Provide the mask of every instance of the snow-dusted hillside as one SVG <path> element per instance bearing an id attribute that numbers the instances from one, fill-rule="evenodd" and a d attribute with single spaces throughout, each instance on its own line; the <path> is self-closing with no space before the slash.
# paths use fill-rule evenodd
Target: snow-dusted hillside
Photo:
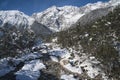
<path id="1" fill-rule="evenodd" d="M 64 48 L 60 48 L 59 45 L 53 42 L 51 43 L 44 43 L 37 46 L 32 47 L 34 48 L 38 48 L 36 47 L 42 48 L 40 47 L 44 48 L 39 51 L 18 56 L 14 58 L 11 57 L 0 59 L 0 80 L 9 80 L 7 79 L 14 80 L 62 80 L 60 79 L 69 80 L 77 80 L 84 79 L 82 80 L 89 79 L 100 79 L 105 80 L 108 78 L 105 75 L 104 71 L 102 71 L 101 66 L 102 64 L 93 56 L 87 55 L 86 54 L 79 51 L 79 52 L 76 51 L 71 48 L 68 49 Z M 101 78 L 97 77 L 97 76 L 101 75 L 102 76 Z M 45 47 L 43 46 L 47 46 L 47 50 Z M 101 65 L 99 65 L 100 63 Z M 80 54 L 77 54 L 78 53 Z"/>
<path id="2" fill-rule="evenodd" d="M 112 6 L 116 6 L 119 2 L 120 4 L 120 1 L 118 0 L 112 0 L 108 2 L 100 2 L 100 1 L 96 3 L 89 3 L 86 5 L 82 7 L 69 6 L 59 7 L 53 6 L 42 12 L 38 13 L 35 13 L 31 16 L 33 17 L 40 23 L 41 23 L 46 26 L 51 30 L 54 32 L 58 32 L 62 30 L 64 30 L 70 27 L 71 27 L 72 24 L 74 24 L 83 16 L 94 10 L 103 8 L 107 8 Z M 110 11 L 109 9 L 107 13 L 109 12 Z M 104 14 L 105 16 L 106 14 L 106 13 Z M 101 16 L 103 16 L 102 14 Z"/>
<path id="3" fill-rule="evenodd" d="M 77 7 L 72 6 L 68 6 L 60 7 L 53 6 L 44 11 L 40 13 L 34 13 L 33 16 L 38 22 L 43 24 L 48 27 L 48 28 L 54 32 L 59 31 L 63 29 L 70 27 L 68 26 L 74 23 L 83 15 L 85 14 L 81 13 L 79 8 Z"/>
<path id="4" fill-rule="evenodd" d="M 48 28 L 54 32 L 57 32 L 68 28 L 73 24 L 77 22 L 78 19 L 79 21 L 80 17 L 81 17 L 87 13 L 91 11 L 102 7 L 106 7 L 108 5 L 101 2 L 97 2 L 99 3 L 92 4 L 88 4 L 85 6 L 78 8 L 80 7 L 70 6 L 58 7 L 54 6 L 50 8 L 49 8 L 46 10 L 40 13 L 34 13 L 33 16 L 38 22 L 43 24 L 48 27 Z"/>
<path id="5" fill-rule="evenodd" d="M 20 29 L 24 29 L 25 27 L 29 27 L 32 23 L 33 25 L 34 19 L 26 15 L 22 12 L 15 10 L 9 10 L 7 11 L 0 11 L 0 21 L 1 21 L 0 25 L 3 26 L 7 23 L 8 23 L 8 25 L 16 26 L 16 27 Z"/>
<path id="6" fill-rule="evenodd" d="M 5 27 L 3 26 L 11 27 L 15 27 L 20 30 L 23 31 L 25 29 L 32 29 L 36 34 L 40 36 L 41 35 L 46 35 L 51 33 L 51 32 L 48 28 L 41 24 L 35 21 L 35 19 L 27 15 L 22 12 L 15 10 L 10 10 L 6 11 L 0 11 L 0 27 Z"/>
<path id="7" fill-rule="evenodd" d="M 29 26 L 33 27 L 33 23 L 35 26 L 36 21 L 38 22 L 37 25 L 38 25 L 39 22 L 39 26 L 43 26 L 42 27 L 43 28 L 45 29 L 43 29 L 39 29 L 44 31 L 45 34 L 45 32 L 52 33 L 49 30 L 49 29 L 54 32 L 58 32 L 62 30 L 64 30 L 70 27 L 74 24 L 82 17 L 89 14 L 91 12 L 97 9 L 105 8 L 118 5 L 120 2 L 120 0 L 110 0 L 109 2 L 105 2 L 105 3 L 98 1 L 100 2 L 94 3 L 89 3 L 86 5 L 82 7 L 68 6 L 59 7 L 53 6 L 44 11 L 39 13 L 35 13 L 30 17 L 22 12 L 16 10 L 0 11 L 0 25 L 3 26 L 4 26 L 6 22 L 7 23 L 10 25 L 15 26 L 20 29 L 26 28 L 27 27 L 31 27 Z M 100 16 L 107 15 L 105 14 L 107 13 L 106 11 L 104 15 L 104 13 L 101 15 L 100 13 Z M 44 26 L 43 27 L 44 24 L 46 27 L 44 28 Z M 37 27 L 37 28 L 41 28 L 39 27 Z M 108 12 L 110 11 L 109 9 Z M 40 25 L 42 24 L 43 24 L 43 25 Z M 101 12 L 102 14 L 102 11 Z"/>
<path id="8" fill-rule="evenodd" d="M 81 52 L 85 52 L 86 55 L 87 53 L 95 56 L 104 66 L 104 70 L 109 77 L 111 79 L 106 79 L 109 80 L 119 80 L 120 78 L 119 73 L 120 75 L 120 69 L 119 71 L 120 65 L 120 60 L 119 62 L 120 56 L 120 37 L 119 33 L 120 27 L 120 5 L 114 9 L 109 13 L 105 16 L 100 19 L 99 19 L 95 21 L 91 24 L 81 26 L 81 22 L 78 23 L 74 28 L 59 32 L 59 35 L 57 36 L 58 42 L 56 42 L 62 44 L 60 45 L 66 48 L 71 47 L 69 48 L 74 47 L 71 49 L 73 49 L 77 50 L 78 54 L 80 54 L 79 51 L 81 51 L 79 47 L 81 45 L 83 51 Z M 83 19 L 91 19 L 89 18 L 90 16 L 94 18 L 94 14 L 95 16 L 96 14 L 95 12 L 90 14 Z M 97 13 L 99 12 L 101 15 L 101 12 L 97 11 Z M 75 69 L 70 69 L 73 70 L 75 71 Z M 98 79 L 96 80 L 100 80 L 102 79 Z M 72 61 L 74 59 L 73 57 Z M 81 65 L 81 64 L 82 63 L 78 64 Z M 97 71 L 93 72 L 96 73 L 96 72 Z M 93 13 L 93 17 L 92 15 Z M 89 73 L 88 71 L 87 73 Z"/>

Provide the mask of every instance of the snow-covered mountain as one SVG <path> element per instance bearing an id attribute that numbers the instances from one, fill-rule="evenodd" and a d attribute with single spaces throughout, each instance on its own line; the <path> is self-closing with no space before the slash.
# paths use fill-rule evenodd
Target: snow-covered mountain
<path id="1" fill-rule="evenodd" d="M 43 24 L 48 27 L 49 27 L 50 30 L 55 31 L 53 32 L 59 31 L 70 26 L 67 25 L 70 25 L 74 23 L 83 15 L 84 15 L 81 11 L 80 13 L 80 9 L 77 7 L 72 6 L 68 6 L 60 7 L 53 6 L 44 11 L 40 13 L 34 13 L 33 16 L 38 22 Z"/>
<path id="2" fill-rule="evenodd" d="M 52 33 L 51 32 L 48 28 L 41 24 L 36 22 L 34 18 L 30 17 L 22 12 L 15 10 L 10 10 L 6 11 L 0 11 L 0 27 L 6 26 L 7 23 L 7 27 L 14 27 L 14 25 L 17 29 L 22 30 L 27 29 L 31 29 L 38 35 L 44 35 Z"/>
<path id="3" fill-rule="evenodd" d="M 69 6 L 59 7 L 53 6 L 42 12 L 38 13 L 35 13 L 31 16 L 33 17 L 39 22 L 37 23 L 41 23 L 46 26 L 51 30 L 54 32 L 58 32 L 62 30 L 64 30 L 68 28 L 73 24 L 74 24 L 83 16 L 94 10 L 104 8 L 106 8 L 117 5 L 120 1 L 120 0 L 112 0 L 108 2 L 100 2 L 100 1 L 96 3 L 89 3 L 86 5 L 82 7 Z M 108 11 L 110 11 L 109 9 Z"/>
<path id="4" fill-rule="evenodd" d="M 120 22 L 119 24 L 120 14 L 119 16 L 120 11 L 119 8 L 114 12 L 113 8 L 120 3 L 120 0 L 112 0 L 110 1 L 105 3 L 101 2 L 99 2 L 92 4 L 90 3 L 82 7 L 78 8 L 79 7 L 70 6 L 58 7 L 54 6 L 40 13 L 36 13 L 31 16 L 33 17 L 30 17 L 26 15 L 22 12 L 14 10 L 6 11 L 0 11 L 0 30 L 2 32 L 1 28 L 8 27 L 12 27 L 13 30 L 16 26 L 17 28 L 18 29 L 23 30 L 29 28 L 31 31 L 31 29 L 36 33 L 38 37 L 35 36 L 35 39 L 41 37 L 45 36 L 44 35 L 52 33 L 51 31 L 55 32 L 60 31 L 59 34 L 52 35 L 52 37 L 46 37 L 51 40 L 42 43 L 42 41 L 38 40 L 33 43 L 34 34 L 31 39 L 31 35 L 25 34 L 21 34 L 22 38 L 20 36 L 19 38 L 19 33 L 15 32 L 17 33 L 12 32 L 12 35 L 5 34 L 5 36 L 0 37 L 0 80 L 120 80 L 119 72 L 120 62 L 120 56 L 116 54 L 119 52 L 120 54 L 120 38 L 119 34 L 120 26 L 119 28 Z M 86 26 L 84 27 L 78 24 L 85 24 L 90 22 L 90 23 L 96 19 L 102 17 L 102 16 L 106 16 L 105 17 L 96 22 L 92 25 Z M 60 30 L 64 30 L 70 27 L 73 23 L 75 28 L 64 31 Z M 113 12 L 109 14 L 108 13 L 112 10 L 113 10 Z M 8 33 L 6 30 L 5 32 Z"/>
<path id="5" fill-rule="evenodd" d="M 26 15 L 22 12 L 15 10 L 9 10 L 7 11 L 0 11 L 0 23 L 1 21 L 0 25 L 3 26 L 7 23 L 8 24 L 13 25 L 11 26 L 15 26 L 20 29 L 23 28 L 30 26 L 32 23 L 33 25 L 34 19 Z"/>
<path id="6" fill-rule="evenodd" d="M 82 16 L 76 23 L 71 26 L 72 27 L 77 25 L 81 25 L 82 26 L 87 24 L 91 24 L 91 23 L 96 21 L 98 19 L 103 18 L 101 17 L 105 16 L 117 6 L 120 2 L 120 0 L 112 0 L 110 1 L 105 3 L 99 2 L 92 4 L 90 3 L 83 7 L 86 9 L 90 8 L 90 10 L 92 11 L 86 10 L 89 11 L 89 12 Z"/>
<path id="7" fill-rule="evenodd" d="M 113 6 L 114 6 L 120 3 L 120 0 L 110 0 L 109 2 L 105 2 L 105 3 L 98 1 L 100 2 L 94 3 L 89 3 L 86 5 L 82 7 L 69 6 L 59 7 L 53 6 L 44 11 L 39 13 L 35 13 L 30 17 L 22 12 L 16 10 L 0 11 L 0 25 L 3 26 L 6 24 L 6 23 L 16 27 L 22 30 L 24 28 L 29 27 L 29 28 L 34 26 L 34 30 L 37 30 L 37 31 L 34 32 L 38 33 L 40 32 L 35 28 L 34 24 L 35 26 L 37 23 L 37 28 L 42 28 L 39 26 L 43 26 L 41 27 L 45 29 L 38 29 L 45 33 L 51 33 L 50 30 L 54 32 L 58 32 L 62 30 L 68 29 L 72 25 L 79 21 L 82 21 L 81 18 L 85 19 L 82 17 L 90 14 L 89 13 L 91 14 L 93 10 L 93 12 L 94 13 L 95 11 L 94 10 L 99 10 L 97 11 L 104 9 L 102 8 L 107 8 Z M 108 10 L 108 12 L 103 10 L 104 12 L 102 13 L 102 10 L 101 12 L 102 14 L 99 14 L 99 16 L 103 16 L 111 10 Z M 95 16 L 96 18 L 96 15 Z M 42 24 L 44 25 L 41 25 Z"/>

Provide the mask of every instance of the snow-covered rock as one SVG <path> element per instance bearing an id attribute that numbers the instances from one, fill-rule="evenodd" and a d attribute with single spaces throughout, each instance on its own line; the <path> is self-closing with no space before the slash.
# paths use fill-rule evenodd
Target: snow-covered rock
<path id="1" fill-rule="evenodd" d="M 26 63 L 22 68 L 21 70 L 15 73 L 16 77 L 17 80 L 37 80 L 40 76 L 40 70 L 45 68 L 45 65 L 41 62 L 38 60 L 31 60 L 33 61 L 26 62 Z"/>
<path id="2" fill-rule="evenodd" d="M 94 64 L 98 64 L 100 63 L 96 60 L 92 61 L 88 59 L 87 59 L 81 64 L 80 65 L 81 67 L 85 67 L 84 68 L 87 72 L 87 73 L 90 78 L 94 78 L 99 74 L 100 74 L 101 69 L 95 66 L 97 65 Z"/>
<path id="3" fill-rule="evenodd" d="M 51 60 L 55 62 L 59 62 L 57 57 L 53 56 L 50 56 Z"/>
<path id="4" fill-rule="evenodd" d="M 75 79 L 73 75 L 62 75 L 61 78 L 63 80 L 77 80 L 79 79 Z"/>
<path id="5" fill-rule="evenodd" d="M 15 69 L 14 65 L 12 65 L 8 62 L 12 61 L 11 58 L 3 58 L 5 59 L 1 59 L 0 62 L 0 77 L 3 76 L 11 71 Z"/>
<path id="6" fill-rule="evenodd" d="M 70 57 L 70 54 L 67 49 L 55 48 L 57 49 L 50 50 L 49 53 L 51 56 L 54 56 L 62 58 L 66 58 Z"/>
<path id="7" fill-rule="evenodd" d="M 79 66 L 78 68 L 75 66 L 73 66 L 69 63 L 65 65 L 62 65 L 68 70 L 74 73 L 76 73 L 81 74 L 82 72 L 82 70 Z"/>
<path id="8" fill-rule="evenodd" d="M 41 57 L 43 56 L 39 53 L 29 53 L 31 54 L 22 55 L 18 57 L 15 58 L 9 57 L 1 59 L 0 60 L 0 77 L 3 76 L 11 71 L 13 71 L 17 66 L 20 62 L 23 62 L 28 61 L 28 62 L 26 62 L 26 64 L 30 63 L 28 64 L 31 64 L 29 67 L 29 65 L 27 66 L 27 64 L 26 66 L 23 67 L 24 70 L 26 67 L 29 68 L 30 66 L 33 67 L 34 69 L 34 71 L 39 69 L 45 66 L 43 65 L 42 64 L 40 61 L 34 60 L 37 59 Z M 30 60 L 32 60 L 34 61 L 29 62 L 29 59 Z M 35 63 L 33 64 L 31 63 Z"/>
<path id="9" fill-rule="evenodd" d="M 19 58 L 16 59 L 19 60 L 24 61 L 28 60 L 32 60 L 42 57 L 42 55 L 40 53 L 36 52 L 32 53 L 31 53 L 23 55 Z"/>

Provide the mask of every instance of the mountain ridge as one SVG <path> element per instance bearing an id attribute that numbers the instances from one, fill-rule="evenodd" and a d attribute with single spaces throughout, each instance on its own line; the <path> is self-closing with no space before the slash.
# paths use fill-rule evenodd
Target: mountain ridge
<path id="1" fill-rule="evenodd" d="M 114 7 L 114 6 L 119 4 L 120 2 L 119 0 L 112 0 L 108 2 L 100 2 L 100 1 L 96 3 L 89 3 L 86 5 L 82 7 L 70 6 L 59 7 L 53 6 L 47 9 L 42 12 L 38 13 L 35 13 L 31 16 L 29 16 L 25 14 L 24 13 L 17 10 L 10 10 L 4 11 L 0 11 L 0 25 L 2 26 L 6 23 L 10 24 L 14 26 L 14 25 L 20 28 L 24 28 L 26 27 L 30 28 L 33 23 L 37 21 L 40 25 L 39 26 L 43 25 L 47 27 L 50 31 L 55 32 L 57 32 L 68 29 L 69 28 L 74 24 L 76 24 L 78 20 L 84 16 L 89 14 L 91 12 L 98 9 L 110 7 Z M 99 14 L 102 16 L 104 16 L 104 14 Z M 109 10 L 108 11 L 109 13 Z"/>
<path id="2" fill-rule="evenodd" d="M 48 27 L 46 27 L 40 23 L 37 23 L 35 19 L 25 14 L 24 13 L 17 10 L 9 10 L 7 11 L 0 11 L 0 27 L 3 27 L 7 24 L 8 27 L 15 27 L 19 30 L 21 31 L 25 29 L 29 29 L 33 30 L 36 34 L 37 35 L 41 35 L 41 36 L 50 34 L 52 32 L 46 28 Z M 37 26 L 38 30 L 36 28 Z"/>
<path id="3" fill-rule="evenodd" d="M 75 24 L 77 21 L 78 20 L 83 16 L 87 14 L 90 14 L 88 13 L 97 9 L 111 7 L 113 7 L 119 4 L 120 1 L 118 0 L 110 0 L 112 1 L 104 2 L 99 1 L 96 3 L 89 3 L 84 6 L 80 7 L 72 6 L 67 6 L 59 7 L 53 6 L 47 9 L 42 12 L 35 13 L 31 16 L 34 18 L 35 18 L 38 23 L 41 23 L 48 27 L 48 28 L 54 32 L 58 32 L 64 30 L 65 30 L 71 27 L 71 25 Z M 107 14 L 109 11 L 108 9 L 108 11 Z"/>

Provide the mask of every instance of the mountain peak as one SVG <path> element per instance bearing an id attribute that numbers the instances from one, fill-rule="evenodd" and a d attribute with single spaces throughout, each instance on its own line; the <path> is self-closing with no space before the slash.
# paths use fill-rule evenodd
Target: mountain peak
<path id="1" fill-rule="evenodd" d="M 59 7 L 53 6 L 42 12 L 33 14 L 33 16 L 38 23 L 41 23 L 46 26 L 51 30 L 54 32 L 56 32 L 67 29 L 68 28 L 72 25 L 76 23 L 80 17 L 81 17 L 87 13 L 88 13 L 93 10 L 101 8 L 107 7 L 108 4 L 106 3 L 100 2 L 96 2 L 98 3 L 90 3 L 82 7 L 71 6 L 67 6 Z"/>
<path id="2" fill-rule="evenodd" d="M 3 14 L 8 15 L 8 16 L 11 15 L 11 16 L 14 15 L 26 15 L 24 13 L 17 10 L 8 10 L 4 11 L 0 11 L 0 15 Z M 9 13 L 10 14 L 8 14 L 8 13 Z"/>
<path id="3" fill-rule="evenodd" d="M 34 21 L 34 19 L 25 14 L 24 13 L 17 10 L 8 10 L 6 11 L 0 11 L 0 18 L 1 24 L 0 25 L 3 26 L 5 26 L 3 25 L 7 23 L 13 26 L 17 26 L 17 27 L 22 29 L 24 25 L 24 28 L 30 26 Z"/>
<path id="4" fill-rule="evenodd" d="M 52 30 L 54 32 L 59 31 L 63 29 L 69 25 L 70 25 L 75 22 L 80 18 L 81 14 L 78 13 L 80 13 L 80 9 L 77 7 L 73 6 L 69 6 L 59 7 L 53 6 L 44 11 L 39 13 L 34 13 L 32 17 L 33 17 L 40 23 L 44 24 L 44 25 L 49 27 L 51 31 Z M 73 19 L 74 16 L 75 19 Z M 72 19 L 74 20 L 69 20 Z"/>
<path id="5" fill-rule="evenodd" d="M 57 9 L 57 7 L 55 5 L 51 7 L 46 10 L 51 11 L 52 10 L 53 11 Z"/>

